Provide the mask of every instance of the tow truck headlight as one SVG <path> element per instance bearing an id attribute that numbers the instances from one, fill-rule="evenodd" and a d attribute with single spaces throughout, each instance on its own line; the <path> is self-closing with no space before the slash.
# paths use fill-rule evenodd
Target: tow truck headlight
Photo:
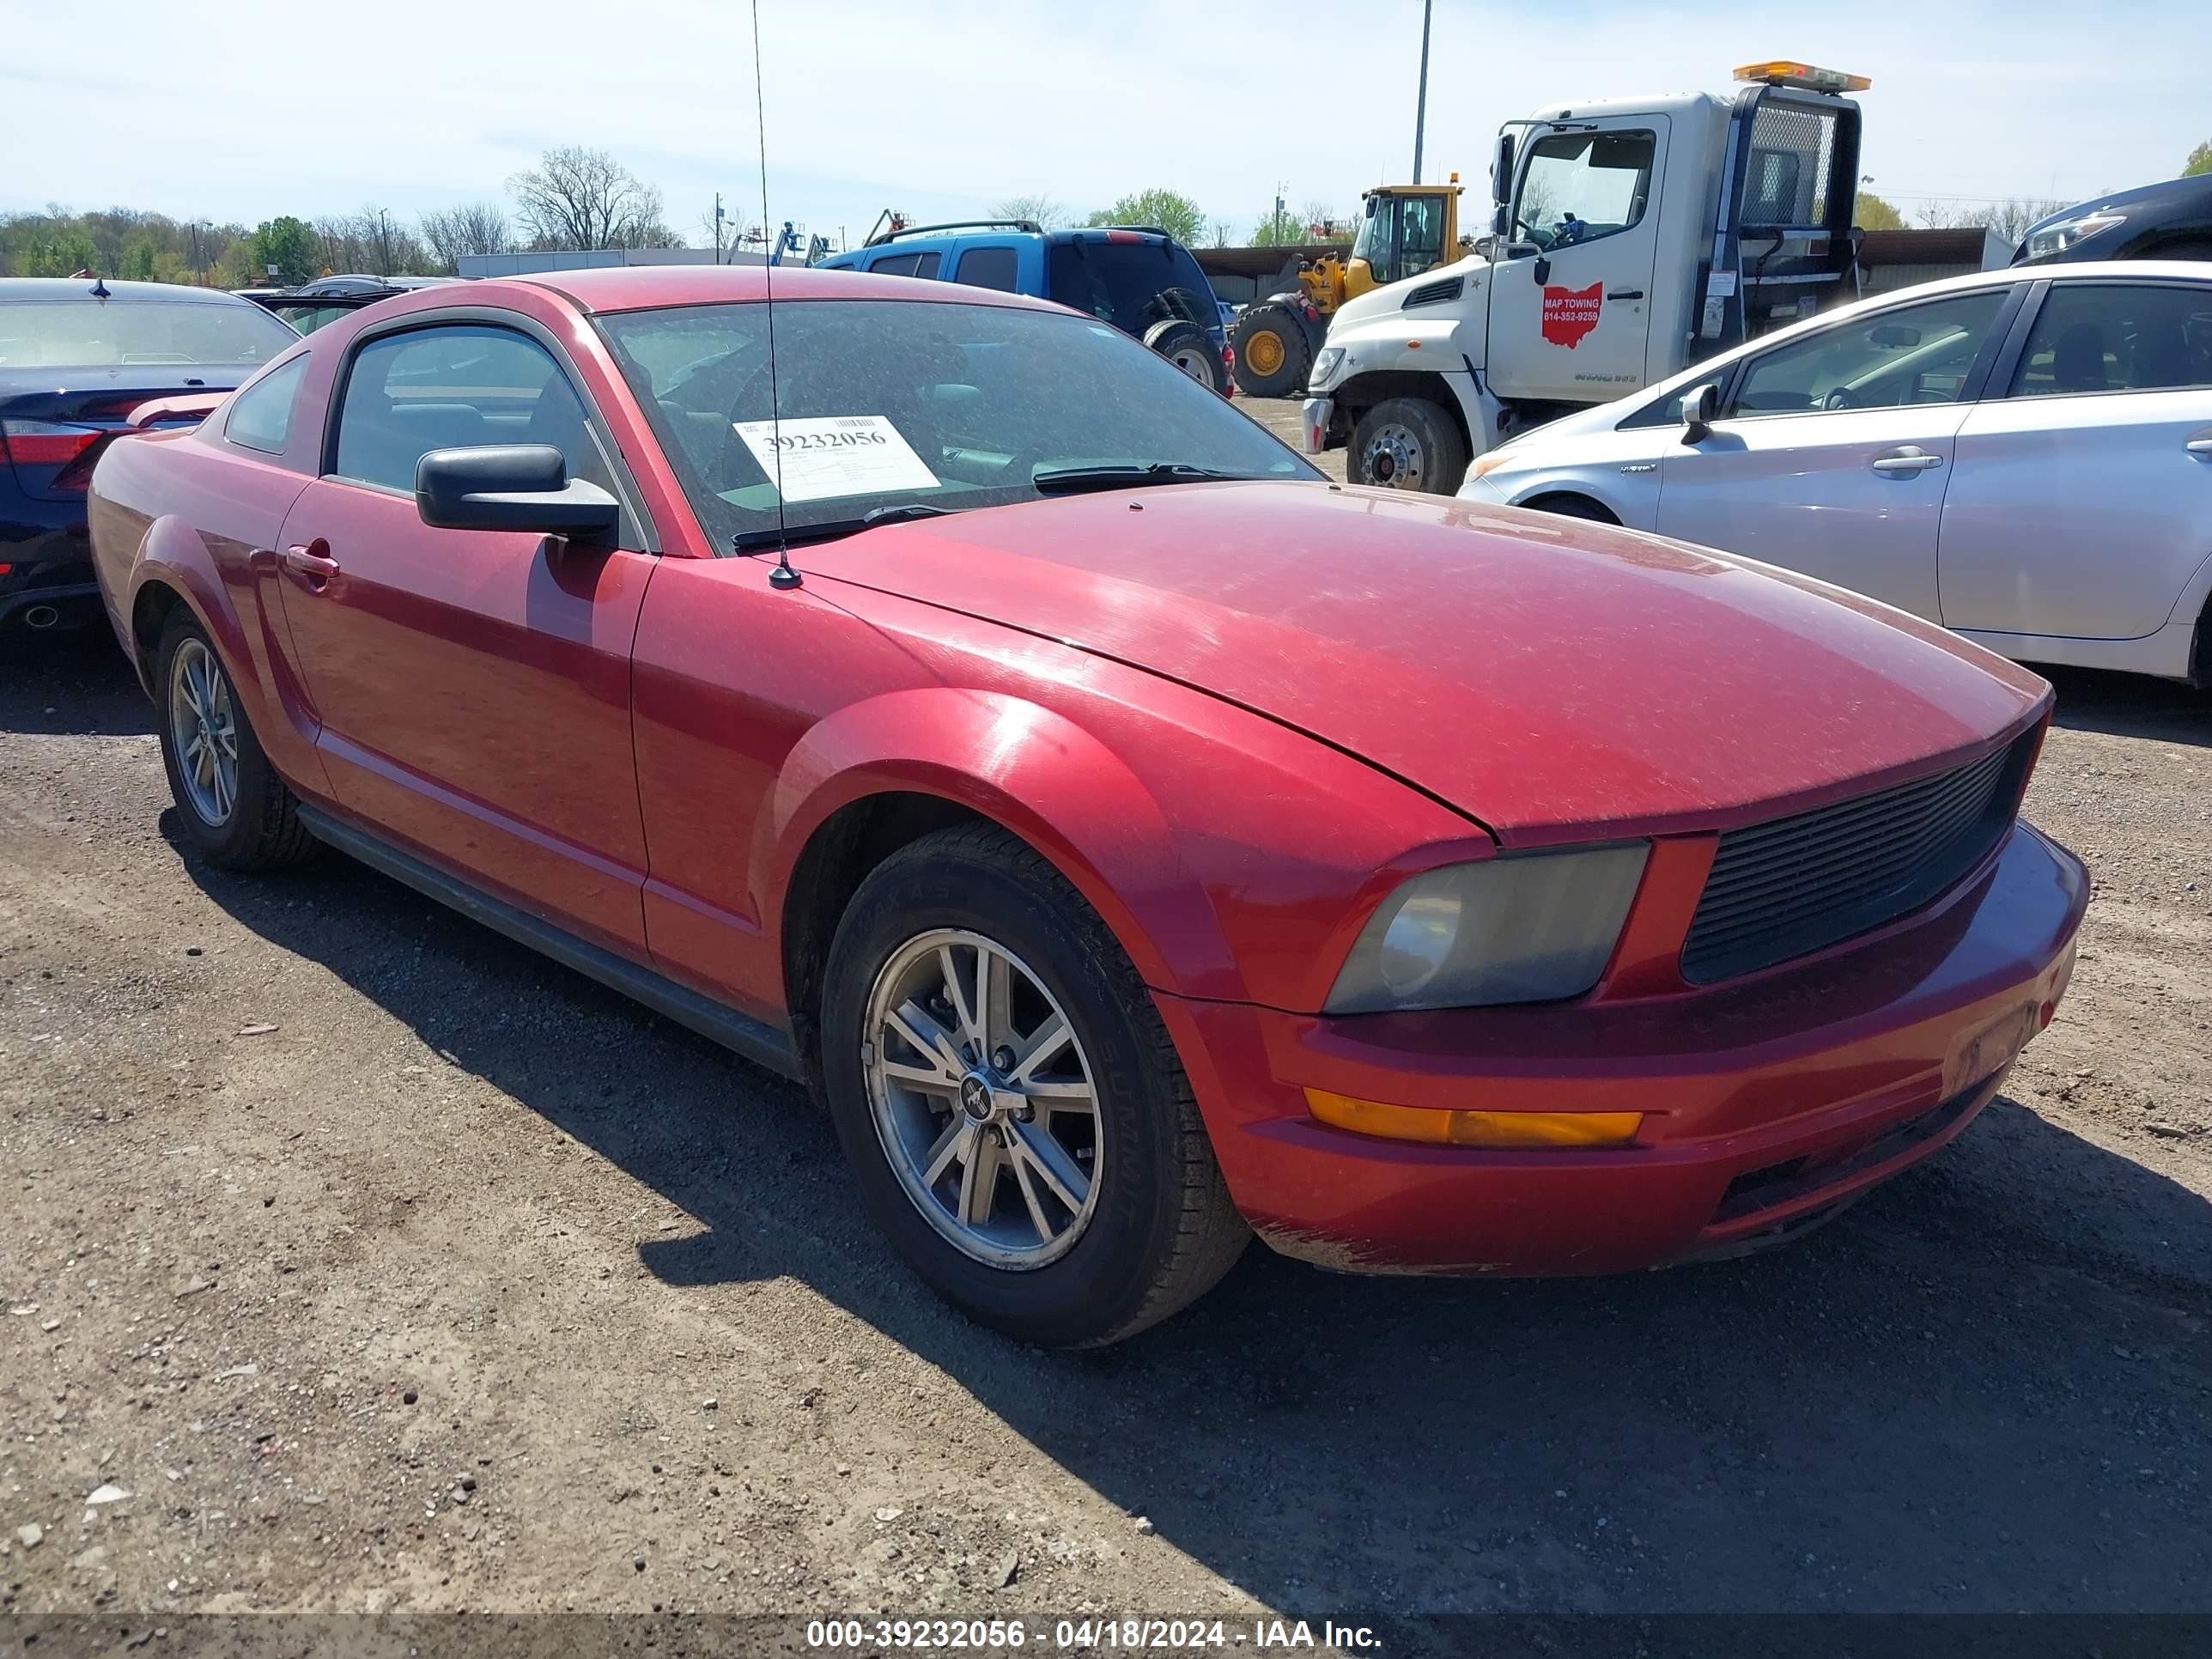
<path id="1" fill-rule="evenodd" d="M 1509 855 L 1429 871 L 1402 884 L 1372 913 L 1346 957 L 1324 1007 L 1333 1015 L 1555 1000 L 1580 994 L 1595 984 L 1619 939 L 1646 862 L 1650 843 L 1642 842 L 1559 853 Z"/>
<path id="2" fill-rule="evenodd" d="M 1342 348 L 1325 345 L 1316 356 L 1309 379 L 1310 383 L 1326 383 L 1334 374 L 1345 355 Z"/>
<path id="3" fill-rule="evenodd" d="M 2065 252 L 2081 241 L 2125 223 L 2126 215 L 2102 210 L 2082 215 L 2050 225 L 2031 234 L 2027 240 L 2026 258 L 2031 260 L 2049 258 Z"/>

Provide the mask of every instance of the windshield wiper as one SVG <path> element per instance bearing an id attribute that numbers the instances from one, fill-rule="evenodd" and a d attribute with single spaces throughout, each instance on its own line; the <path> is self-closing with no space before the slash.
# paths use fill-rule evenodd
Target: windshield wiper
<path id="1" fill-rule="evenodd" d="M 1264 481 L 1263 476 L 1174 462 L 1158 462 L 1146 465 L 1126 464 L 1075 466 L 1039 471 L 1033 476 L 1030 485 L 1041 494 L 1048 495 L 1212 481 Z"/>
<path id="2" fill-rule="evenodd" d="M 732 550 L 741 553 L 779 546 L 830 540 L 888 523 L 946 515 L 956 510 L 919 501 L 878 507 L 854 519 L 799 524 L 788 526 L 740 532 L 732 535 Z"/>

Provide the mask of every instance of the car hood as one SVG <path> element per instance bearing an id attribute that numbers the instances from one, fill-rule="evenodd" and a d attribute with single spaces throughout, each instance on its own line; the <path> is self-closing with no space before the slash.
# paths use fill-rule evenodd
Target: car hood
<path id="1" fill-rule="evenodd" d="M 1049 501 L 891 526 L 793 552 L 806 572 L 892 592 L 1073 645 L 1196 687 L 1358 756 L 1475 819 L 1510 845 L 1705 829 L 1778 815 L 1983 754 L 2041 715 L 2049 690 L 2035 675 L 1887 607 L 1763 566 L 1627 531 L 1436 497 L 1306 483 L 1182 485 Z"/>

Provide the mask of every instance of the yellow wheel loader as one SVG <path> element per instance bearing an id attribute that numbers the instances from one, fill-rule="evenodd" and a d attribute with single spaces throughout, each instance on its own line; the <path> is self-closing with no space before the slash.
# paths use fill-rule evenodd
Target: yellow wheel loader
<path id="1" fill-rule="evenodd" d="M 1347 300 L 1460 257 L 1458 199 L 1463 190 L 1455 172 L 1446 185 L 1379 185 L 1364 193 L 1361 221 L 1348 262 L 1331 253 L 1301 264 L 1297 274 L 1298 287 L 1255 301 L 1240 313 L 1231 335 L 1237 386 L 1249 396 L 1287 397 L 1303 391 L 1310 366 L 1324 339 L 1331 314 Z"/>

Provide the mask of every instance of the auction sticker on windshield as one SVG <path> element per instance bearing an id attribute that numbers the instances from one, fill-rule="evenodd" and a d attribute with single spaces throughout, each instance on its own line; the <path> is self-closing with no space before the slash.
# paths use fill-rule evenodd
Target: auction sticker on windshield
<path id="1" fill-rule="evenodd" d="M 733 428 L 771 481 L 779 480 L 782 499 L 792 503 L 854 495 L 938 488 L 940 483 L 889 419 L 879 415 L 734 422 Z"/>

